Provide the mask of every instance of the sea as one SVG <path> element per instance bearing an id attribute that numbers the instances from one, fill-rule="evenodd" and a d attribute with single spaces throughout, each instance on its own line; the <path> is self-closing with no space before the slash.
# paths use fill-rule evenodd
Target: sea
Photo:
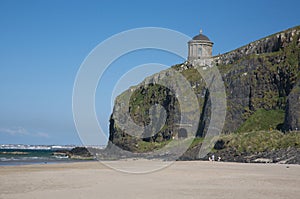
<path id="1" fill-rule="evenodd" d="M 17 165 L 40 164 L 45 164 L 64 163 L 68 163 L 86 161 L 88 160 L 77 160 L 71 159 L 67 156 L 62 153 L 58 153 L 56 152 L 70 150 L 77 146 L 71 145 L 16 145 L 0 145 L 0 166 L 12 166 Z"/>

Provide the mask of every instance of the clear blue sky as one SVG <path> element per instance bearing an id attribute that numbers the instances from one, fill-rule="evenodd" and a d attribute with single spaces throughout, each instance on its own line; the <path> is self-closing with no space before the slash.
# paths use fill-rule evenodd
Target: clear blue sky
<path id="1" fill-rule="evenodd" d="M 102 41 L 119 32 L 134 28 L 151 26 L 169 28 L 191 36 L 198 34 L 200 28 L 214 43 L 214 54 L 227 52 L 252 41 L 268 35 L 300 24 L 300 2 L 296 0 L 279 1 L 275 0 L 229 1 L 203 1 L 199 0 L 171 1 L 154 0 L 148 1 L 118 1 L 110 0 L 96 1 L 56 0 L 32 1 L 0 0 L 0 144 L 13 143 L 38 144 L 80 144 L 80 140 L 76 132 L 72 115 L 72 90 L 77 71 L 88 53 Z M 132 66 L 149 62 L 157 62 L 171 65 L 182 61 L 177 57 L 162 53 L 145 51 L 130 54 L 124 61 L 120 60 L 111 72 L 107 72 L 107 84 L 111 83 L 109 74 L 116 74 L 120 76 Z M 104 102 L 100 94 L 97 94 L 97 112 L 100 122 L 107 125 L 110 113 L 110 102 Z M 108 86 L 102 90 L 110 95 L 112 89 Z M 106 140 L 101 140 L 98 144 L 104 144 Z"/>

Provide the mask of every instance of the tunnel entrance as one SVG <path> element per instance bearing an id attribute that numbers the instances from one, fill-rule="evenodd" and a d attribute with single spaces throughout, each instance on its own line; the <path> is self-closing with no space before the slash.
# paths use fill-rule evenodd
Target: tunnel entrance
<path id="1" fill-rule="evenodd" d="M 187 138 L 188 137 L 187 130 L 184 128 L 180 128 L 178 134 L 178 138 L 180 139 Z"/>

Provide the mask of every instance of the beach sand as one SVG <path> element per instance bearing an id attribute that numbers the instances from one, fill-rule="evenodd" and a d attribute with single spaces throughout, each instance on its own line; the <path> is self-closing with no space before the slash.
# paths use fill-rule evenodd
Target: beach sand
<path id="1" fill-rule="evenodd" d="M 0 167 L 0 199 L 10 198 L 35 199 L 59 199 L 68 198 L 73 199 L 82 198 L 86 199 L 101 198 L 123 199 L 144 198 L 170 198 L 174 199 L 193 198 L 197 199 L 202 198 L 208 199 L 213 198 L 219 198 L 238 199 L 242 198 L 265 199 L 269 198 L 278 199 L 299 198 L 300 194 L 300 165 L 258 164 L 249 164 L 217 162 L 188 161 L 184 162 L 177 162 L 165 168 L 155 172 L 144 174 L 136 174 L 126 173 L 114 170 L 98 162 L 71 163 L 65 164 L 54 164 L 18 166 L 6 166 Z M 128 165 L 128 162 L 134 162 L 139 167 L 148 165 L 149 161 L 145 160 L 131 160 L 129 161 L 119 161 L 113 162 L 113 164 Z"/>

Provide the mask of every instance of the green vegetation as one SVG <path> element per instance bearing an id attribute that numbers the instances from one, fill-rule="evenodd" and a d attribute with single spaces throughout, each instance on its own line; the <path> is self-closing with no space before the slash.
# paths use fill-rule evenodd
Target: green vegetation
<path id="1" fill-rule="evenodd" d="M 285 116 L 284 110 L 279 110 L 281 109 L 275 110 L 271 110 L 259 109 L 247 119 L 237 131 L 238 133 L 241 132 L 259 131 L 262 130 L 272 130 L 276 129 L 280 130 L 282 123 L 283 125 L 284 119 L 284 114 Z"/>
<path id="2" fill-rule="evenodd" d="M 143 153 L 148 152 L 152 152 L 156 150 L 162 149 L 164 146 L 164 150 L 171 150 L 178 147 L 185 146 L 191 148 L 192 148 L 199 145 L 203 142 L 204 138 L 200 137 L 195 138 L 191 137 L 192 138 L 182 139 L 174 139 L 176 140 L 171 139 L 166 141 L 158 142 L 154 142 L 138 141 L 137 145 L 136 146 L 136 151 L 134 152 Z"/>
<path id="3" fill-rule="evenodd" d="M 276 130 L 271 131 L 256 131 L 240 133 L 229 134 L 225 135 L 221 135 L 218 139 L 224 141 L 224 149 L 232 148 L 239 152 L 254 153 L 276 150 L 277 149 L 285 149 L 291 147 L 300 148 L 300 132 L 291 132 L 285 134 Z M 137 147 L 135 151 L 141 153 L 153 151 L 160 149 L 173 142 L 175 143 L 171 146 L 176 145 L 176 140 L 167 140 L 169 141 L 157 142 L 151 142 L 139 141 L 136 147 Z M 196 137 L 191 143 L 189 147 L 191 149 L 197 146 L 200 146 L 203 142 L 204 138 Z M 215 149 L 212 151 L 216 151 Z"/>
<path id="4" fill-rule="evenodd" d="M 285 134 L 279 131 L 273 130 L 275 131 L 255 131 L 244 133 L 239 133 L 220 136 L 219 140 L 223 140 L 225 144 L 224 148 L 233 148 L 240 152 L 246 152 L 250 153 L 268 151 L 285 148 L 292 147 L 300 148 L 300 132 L 292 132 Z"/>
<path id="5" fill-rule="evenodd" d="M 232 51 L 234 56 L 228 56 L 217 66 L 223 78 L 226 90 L 227 98 L 227 113 L 232 120 L 226 122 L 223 130 L 227 133 L 232 132 L 232 134 L 224 135 L 220 137 L 224 142 L 224 148 L 233 148 L 241 152 L 255 152 L 292 147 L 299 147 L 300 133 L 291 133 L 285 134 L 276 130 L 281 130 L 284 122 L 287 99 L 294 86 L 300 77 L 300 61 L 299 34 L 290 35 L 285 32 L 285 36 L 279 41 L 271 36 L 265 37 L 270 39 L 252 43 L 249 48 L 253 48 L 258 51 L 249 50 L 250 54 L 244 55 L 242 51 L 243 47 Z M 118 103 L 122 102 L 121 98 L 125 98 L 131 95 L 130 99 L 129 108 L 131 119 L 138 125 L 143 126 L 148 125 L 150 121 L 149 112 L 150 107 L 155 104 L 159 104 L 164 107 L 167 113 L 167 117 L 165 125 L 160 131 L 153 135 L 148 139 L 135 139 L 124 132 L 115 125 L 113 134 L 114 142 L 128 150 L 136 152 L 145 152 L 157 150 L 167 145 L 179 144 L 177 142 L 173 142 L 172 137 L 178 133 L 177 125 L 180 120 L 180 105 L 175 94 L 168 88 L 158 84 L 141 85 L 132 88 L 118 97 Z M 172 69 L 176 70 L 182 74 L 189 82 L 194 92 L 198 98 L 200 113 L 203 113 L 204 103 L 207 99 L 206 90 L 207 85 L 199 72 L 188 64 L 184 63 L 172 66 Z M 190 148 L 199 147 L 205 138 L 195 138 L 191 143 Z M 160 117 L 159 112 L 155 113 L 152 121 L 158 120 Z M 193 105 L 187 107 L 184 111 L 192 113 Z M 164 75 L 155 75 L 149 79 L 155 77 L 162 78 Z M 209 116 L 209 110 L 202 115 Z M 272 45 L 278 46 L 271 50 Z M 295 28 L 299 31 L 299 26 Z M 199 135 L 206 134 L 201 132 Z M 267 51 L 263 50 L 267 47 Z"/>
<path id="6" fill-rule="evenodd" d="M 204 139 L 204 137 L 198 137 L 194 138 L 194 139 L 189 148 L 192 148 L 198 145 L 202 144 L 202 143 Z"/>
<path id="7" fill-rule="evenodd" d="M 140 141 L 139 140 L 136 146 L 137 148 L 137 152 L 142 153 L 148 152 L 152 152 L 154 151 L 162 148 L 169 143 L 170 143 L 171 140 L 167 140 L 169 141 L 156 142 L 152 142 Z"/>

